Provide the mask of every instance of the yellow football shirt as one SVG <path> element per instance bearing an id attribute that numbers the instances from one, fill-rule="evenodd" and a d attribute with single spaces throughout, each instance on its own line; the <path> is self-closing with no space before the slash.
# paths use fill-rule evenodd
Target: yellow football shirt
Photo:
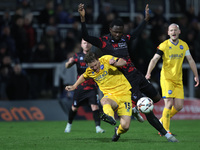
<path id="1" fill-rule="evenodd" d="M 99 57 L 100 65 L 100 70 L 98 73 L 93 71 L 93 70 L 88 67 L 84 73 L 83 74 L 84 78 L 93 78 L 94 80 L 98 85 L 100 89 L 103 92 L 104 96 L 105 94 L 120 95 L 125 94 L 128 92 L 130 92 L 131 86 L 130 84 L 123 74 L 117 68 L 117 67 L 110 65 L 109 62 L 110 59 L 114 59 L 116 60 L 119 58 L 109 55 L 105 55 L 100 58 Z"/>
<path id="2" fill-rule="evenodd" d="M 179 81 L 177 80 L 182 80 L 182 65 L 185 55 L 186 51 L 189 50 L 187 43 L 179 39 L 179 41 L 176 45 L 173 43 L 168 39 L 161 43 L 158 47 L 159 50 L 163 51 L 162 60 L 163 58 L 163 64 L 161 72 L 161 78 L 164 79 L 174 80 Z"/>

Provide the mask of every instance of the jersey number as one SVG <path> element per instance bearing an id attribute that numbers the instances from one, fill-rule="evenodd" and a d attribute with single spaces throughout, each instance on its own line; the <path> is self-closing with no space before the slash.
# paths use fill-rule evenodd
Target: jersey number
<path id="1" fill-rule="evenodd" d="M 125 104 L 125 108 L 129 110 L 130 108 L 130 103 L 128 102 L 123 103 Z"/>

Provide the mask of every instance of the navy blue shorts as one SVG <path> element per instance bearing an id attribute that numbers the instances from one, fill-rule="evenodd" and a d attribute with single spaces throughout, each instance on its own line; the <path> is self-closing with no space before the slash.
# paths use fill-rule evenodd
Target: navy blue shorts
<path id="1" fill-rule="evenodd" d="M 73 106 L 76 107 L 82 106 L 85 105 L 89 105 L 93 104 L 98 105 L 97 96 L 97 91 L 96 89 L 92 90 L 86 90 L 80 89 L 76 89 L 74 93 L 73 100 Z"/>

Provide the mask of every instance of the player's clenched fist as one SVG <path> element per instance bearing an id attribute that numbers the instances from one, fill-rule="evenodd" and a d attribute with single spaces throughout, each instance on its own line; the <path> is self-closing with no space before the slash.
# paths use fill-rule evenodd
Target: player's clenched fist
<path id="1" fill-rule="evenodd" d="M 65 90 L 70 91 L 76 90 L 75 89 L 75 87 L 73 86 L 67 86 L 66 85 Z"/>

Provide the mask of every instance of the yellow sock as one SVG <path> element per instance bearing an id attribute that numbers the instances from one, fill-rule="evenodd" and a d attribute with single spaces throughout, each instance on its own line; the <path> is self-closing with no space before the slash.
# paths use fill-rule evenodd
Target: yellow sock
<path id="1" fill-rule="evenodd" d="M 176 107 L 172 106 L 170 114 L 170 118 L 172 118 L 178 111 L 174 108 Z"/>
<path id="2" fill-rule="evenodd" d="M 173 105 L 170 111 L 170 118 L 171 118 L 178 112 Z M 163 117 L 161 117 L 160 120 L 163 124 Z"/>
<path id="3" fill-rule="evenodd" d="M 107 104 L 103 105 L 103 112 L 108 115 L 113 117 L 114 119 L 114 112 L 110 104 Z"/>
<path id="4" fill-rule="evenodd" d="M 121 123 L 118 128 L 117 133 L 119 135 L 127 132 L 127 130 L 124 130 L 121 125 Z"/>
<path id="5" fill-rule="evenodd" d="M 169 131 L 170 121 L 170 111 L 172 110 L 165 108 L 164 108 L 162 116 L 163 120 L 162 118 L 163 122 L 163 126 L 165 129 L 165 130 Z"/>

